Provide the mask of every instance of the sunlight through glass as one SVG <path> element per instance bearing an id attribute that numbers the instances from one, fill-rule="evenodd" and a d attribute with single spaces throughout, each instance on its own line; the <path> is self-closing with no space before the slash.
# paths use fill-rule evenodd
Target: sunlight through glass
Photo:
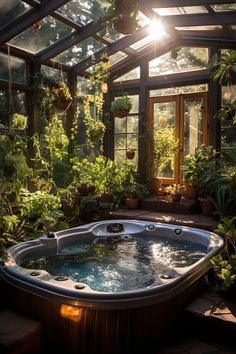
<path id="1" fill-rule="evenodd" d="M 150 32 L 149 36 L 152 40 L 161 39 L 166 33 L 163 26 L 161 22 L 157 21 L 152 21 L 149 26 L 149 32 Z"/>

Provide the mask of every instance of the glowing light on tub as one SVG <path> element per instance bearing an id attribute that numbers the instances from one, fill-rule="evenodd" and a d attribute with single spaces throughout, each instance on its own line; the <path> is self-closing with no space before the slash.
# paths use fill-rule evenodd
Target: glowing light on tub
<path id="1" fill-rule="evenodd" d="M 70 319 L 71 320 L 75 322 L 80 322 L 84 311 L 84 309 L 79 307 L 62 304 L 60 308 L 60 315 L 64 318 Z"/>

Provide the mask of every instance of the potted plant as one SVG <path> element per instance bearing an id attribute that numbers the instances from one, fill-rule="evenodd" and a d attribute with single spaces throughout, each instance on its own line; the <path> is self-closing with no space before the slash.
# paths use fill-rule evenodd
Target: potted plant
<path id="1" fill-rule="evenodd" d="M 136 182 L 132 182 L 134 183 L 131 183 L 126 186 L 124 191 L 125 195 L 125 203 L 128 209 L 136 209 L 138 206 L 139 201 L 143 199 L 148 193 L 147 187 L 146 186 Z"/>
<path id="2" fill-rule="evenodd" d="M 203 174 L 209 174 L 215 171 L 215 159 L 217 154 L 213 146 L 207 146 L 202 143 L 201 147 L 196 148 L 194 154 L 190 154 L 186 156 L 185 164 L 184 165 L 183 170 L 185 185 L 185 197 L 190 198 L 196 198 L 198 193 L 198 187 Z"/>
<path id="3" fill-rule="evenodd" d="M 128 0 L 130 1 L 122 0 L 108 0 L 111 5 L 109 10 L 112 17 L 114 27 L 119 33 L 126 34 L 124 35 L 130 34 L 137 30 L 139 26 L 137 17 L 138 15 L 138 1 L 136 0 Z"/>
<path id="4" fill-rule="evenodd" d="M 62 81 L 58 83 L 58 85 L 54 88 L 52 89 L 52 93 L 54 96 L 54 104 L 58 112 L 64 111 L 68 108 L 72 101 L 72 97 L 69 88 L 64 81 Z"/>
<path id="5" fill-rule="evenodd" d="M 126 117 L 129 113 L 132 107 L 132 102 L 130 98 L 126 95 L 124 95 L 124 96 L 116 98 L 112 103 L 111 106 L 111 110 L 114 114 L 115 117 L 117 117 L 121 118 Z"/>
<path id="6" fill-rule="evenodd" d="M 108 202 L 100 202 L 99 205 L 99 213 L 101 218 L 104 219 L 108 219 L 110 216 L 110 214 L 113 204 Z"/>
<path id="7" fill-rule="evenodd" d="M 135 152 L 137 148 L 137 142 L 133 139 L 131 139 L 128 144 L 127 147 L 126 155 L 127 159 L 133 159 L 135 156 Z"/>
<path id="8" fill-rule="evenodd" d="M 98 211 L 99 207 L 97 198 L 92 196 L 86 196 L 82 198 L 79 205 L 79 214 L 80 220 L 86 222 L 90 222 Z"/>
<path id="9" fill-rule="evenodd" d="M 12 128 L 17 129 L 25 129 L 27 128 L 28 118 L 28 117 L 18 113 L 14 113 L 12 117 Z"/>
<path id="10" fill-rule="evenodd" d="M 180 202 L 181 198 L 183 193 L 182 186 L 178 184 L 172 184 L 174 185 L 170 185 L 165 188 L 165 192 L 169 195 L 170 195 L 172 201 L 175 202 Z"/>

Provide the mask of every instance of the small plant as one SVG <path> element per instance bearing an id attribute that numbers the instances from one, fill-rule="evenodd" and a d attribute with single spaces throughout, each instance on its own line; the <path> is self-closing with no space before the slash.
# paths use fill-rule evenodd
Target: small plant
<path id="1" fill-rule="evenodd" d="M 182 195 L 183 192 L 182 187 L 181 185 L 177 184 L 172 184 L 174 185 L 170 185 L 165 188 L 165 192 L 168 194 L 173 195 Z"/>
<path id="2" fill-rule="evenodd" d="M 142 199 L 148 194 L 148 190 L 146 186 L 142 184 L 136 182 L 132 182 L 134 183 L 131 183 L 125 187 L 124 191 L 126 198 L 137 198 L 141 200 Z"/>
<path id="3" fill-rule="evenodd" d="M 232 255 L 229 260 L 225 260 L 221 255 L 217 255 L 219 256 L 212 257 L 211 262 L 217 278 L 219 279 L 221 283 L 219 287 L 219 288 L 223 290 L 227 290 L 235 283 L 236 277 L 236 255 Z"/>
<path id="4" fill-rule="evenodd" d="M 132 107 L 132 102 L 130 98 L 126 95 L 124 95 L 124 96 L 116 98 L 112 103 L 111 106 L 111 110 L 114 114 L 116 116 L 122 118 L 128 115 Z"/>
<path id="5" fill-rule="evenodd" d="M 17 113 L 15 113 L 14 115 L 13 113 L 12 120 L 12 128 L 19 129 L 26 129 L 27 127 L 28 121 L 28 117 Z"/>

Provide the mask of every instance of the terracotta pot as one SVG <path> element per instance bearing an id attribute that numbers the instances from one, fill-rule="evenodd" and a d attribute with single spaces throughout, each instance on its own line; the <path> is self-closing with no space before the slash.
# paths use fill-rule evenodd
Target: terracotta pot
<path id="1" fill-rule="evenodd" d="M 197 187 L 195 185 L 187 184 L 185 186 L 185 190 L 184 197 L 188 199 L 197 199 L 198 192 L 197 191 Z"/>
<path id="2" fill-rule="evenodd" d="M 83 196 L 87 195 L 88 191 L 87 185 L 81 185 L 77 187 L 77 192 L 82 196 Z"/>
<path id="3" fill-rule="evenodd" d="M 93 186 L 88 186 L 87 189 L 87 193 L 91 195 L 94 195 L 95 193 L 96 187 L 92 185 Z"/>
<path id="4" fill-rule="evenodd" d="M 171 200 L 174 202 L 180 202 L 182 196 L 180 195 L 171 195 Z"/>
<path id="5" fill-rule="evenodd" d="M 107 193 L 102 193 L 100 197 L 100 201 L 103 202 L 112 203 L 113 200 L 113 196 Z"/>
<path id="6" fill-rule="evenodd" d="M 55 101 L 54 105 L 55 105 L 56 110 L 59 112 L 65 112 L 63 111 L 67 110 L 71 103 L 70 99 L 69 101 Z"/>
<path id="7" fill-rule="evenodd" d="M 127 197 L 125 200 L 126 207 L 129 209 L 136 209 L 138 206 L 138 198 L 136 197 Z"/>
<path id="8" fill-rule="evenodd" d="M 127 117 L 129 113 L 129 110 L 122 110 L 118 111 L 115 111 L 114 114 L 115 117 L 122 118 Z"/>
<path id="9" fill-rule="evenodd" d="M 127 150 L 126 153 L 126 157 L 129 159 L 133 159 L 135 155 L 135 151 L 133 150 Z"/>
<path id="10" fill-rule="evenodd" d="M 212 216 L 213 213 L 216 209 L 213 203 L 206 197 L 198 197 L 198 199 L 200 203 L 203 215 L 208 216 Z"/>
<path id="11" fill-rule="evenodd" d="M 125 15 L 120 15 L 114 22 L 114 28 L 120 33 L 127 35 L 127 34 L 131 34 L 137 30 L 138 28 L 138 24 L 136 18 Z"/>

